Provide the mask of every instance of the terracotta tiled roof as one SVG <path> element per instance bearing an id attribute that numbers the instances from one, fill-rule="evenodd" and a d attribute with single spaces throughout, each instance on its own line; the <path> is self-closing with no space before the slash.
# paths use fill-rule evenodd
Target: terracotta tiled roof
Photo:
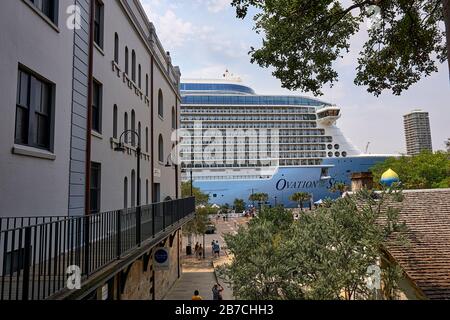
<path id="1" fill-rule="evenodd" d="M 404 246 L 389 244 L 386 249 L 406 273 L 410 279 L 423 293 L 429 299 L 450 299 L 450 189 L 435 189 L 433 190 L 411 190 L 403 191 L 404 201 L 400 204 L 392 205 L 401 207 L 401 220 L 405 222 L 408 228 L 407 234 L 408 244 Z"/>

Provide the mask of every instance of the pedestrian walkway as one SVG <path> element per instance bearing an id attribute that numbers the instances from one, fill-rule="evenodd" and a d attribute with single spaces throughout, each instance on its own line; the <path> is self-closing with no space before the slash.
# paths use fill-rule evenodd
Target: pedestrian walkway
<path id="1" fill-rule="evenodd" d="M 201 261 L 195 258 L 189 257 L 185 257 L 183 265 L 183 274 L 165 298 L 165 300 L 191 300 L 192 297 L 195 290 L 199 291 L 204 300 L 212 300 L 212 294 L 211 290 L 216 280 L 214 269 L 210 260 L 206 259 Z"/>
<path id="2" fill-rule="evenodd" d="M 231 262 L 232 257 L 226 247 L 223 237 L 224 234 L 229 233 L 234 234 L 239 226 L 245 225 L 249 219 L 241 218 L 237 218 L 224 221 L 221 220 L 215 221 L 217 229 L 217 234 L 205 236 L 205 247 L 206 259 L 200 260 L 193 256 L 183 256 L 183 272 L 181 277 L 166 296 L 164 300 L 191 300 L 195 290 L 199 291 L 204 300 L 212 300 L 212 288 L 215 283 L 219 282 L 224 288 L 223 295 L 224 300 L 234 300 L 232 289 L 225 283 L 223 279 L 219 278 L 216 269 L 225 264 Z M 210 247 L 211 240 L 218 240 L 221 247 L 221 254 L 220 258 L 213 258 L 212 251 Z M 203 239 L 200 237 L 194 239 L 194 243 L 198 242 L 203 244 Z M 187 240 L 186 238 L 182 240 L 186 244 Z"/>

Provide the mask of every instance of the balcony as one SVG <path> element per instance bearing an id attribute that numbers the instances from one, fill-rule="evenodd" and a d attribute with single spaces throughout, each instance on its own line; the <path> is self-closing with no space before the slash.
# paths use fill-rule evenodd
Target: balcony
<path id="1" fill-rule="evenodd" d="M 0 218 L 0 301 L 9 300 L 42 300 L 51 298 L 66 291 L 67 267 L 74 266 L 80 270 L 82 282 L 119 261 L 131 256 L 141 248 L 159 242 L 171 232 L 178 229 L 192 218 L 195 211 L 195 198 L 186 198 L 139 207 L 78 217 L 26 217 Z"/>

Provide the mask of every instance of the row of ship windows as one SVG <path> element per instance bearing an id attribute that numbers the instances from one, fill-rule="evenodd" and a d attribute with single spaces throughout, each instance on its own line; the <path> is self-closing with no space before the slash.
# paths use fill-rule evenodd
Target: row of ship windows
<path id="1" fill-rule="evenodd" d="M 202 128 L 215 129 L 219 129 L 228 128 L 232 129 L 236 128 L 247 129 L 276 128 L 278 129 L 301 128 L 316 128 L 318 124 L 314 123 L 304 123 L 300 122 L 290 123 L 251 123 L 247 122 L 242 124 L 230 123 L 202 123 Z M 196 125 L 183 123 L 181 127 L 185 129 L 194 129 Z M 252 121 L 251 119 L 247 121 Z"/>
<path id="2" fill-rule="evenodd" d="M 183 106 L 181 110 L 181 114 L 273 114 L 277 115 L 284 114 L 291 114 L 295 115 L 300 114 L 316 114 L 316 108 L 305 108 L 301 107 L 297 108 L 244 108 L 231 108 L 227 107 L 219 108 L 191 108 Z"/>
<path id="3" fill-rule="evenodd" d="M 274 134 L 269 135 L 273 137 L 278 136 L 322 136 L 325 134 L 325 130 L 321 129 L 294 129 L 288 130 L 283 129 L 279 130 L 277 135 L 275 134 Z M 243 135 L 233 135 L 236 137 L 258 137 L 262 135 L 257 132 L 248 131 L 243 133 L 245 134 Z M 205 133 L 204 131 L 202 136 L 196 135 L 192 136 L 192 138 L 196 138 L 195 137 L 199 138 L 208 137 Z M 238 126 L 234 126 L 234 129 L 244 129 L 244 127 Z M 198 134 L 196 129 L 193 134 Z M 227 136 L 225 130 L 223 136 Z M 218 134 L 214 134 L 215 137 Z M 197 129 L 200 130 L 200 128 Z M 208 136 L 211 137 L 211 135 Z M 218 129 L 220 128 L 215 128 Z"/>
<path id="4" fill-rule="evenodd" d="M 318 159 L 314 160 L 280 160 L 279 165 L 282 166 L 296 166 L 321 165 L 322 161 Z"/>
<path id="5" fill-rule="evenodd" d="M 265 162 L 248 162 L 242 163 L 236 162 L 232 164 L 222 163 L 182 163 L 181 167 L 185 169 L 186 168 L 201 168 L 199 169 L 206 168 L 252 168 L 271 167 L 275 165 L 273 163 Z"/>
<path id="6" fill-rule="evenodd" d="M 270 179 L 271 177 L 272 176 L 262 175 L 229 175 L 225 176 L 201 176 L 195 177 L 194 181 L 206 181 L 225 180 L 247 180 L 266 179 Z M 183 179 L 181 180 L 187 180 L 190 178 L 186 176 L 181 178 Z"/>
<path id="7" fill-rule="evenodd" d="M 313 106 L 320 107 L 324 106 L 324 103 L 319 101 L 301 97 L 273 96 L 235 96 L 227 95 L 229 96 L 222 95 L 218 96 L 204 95 L 194 95 L 192 96 L 187 96 L 183 97 L 183 105 L 194 105 L 198 104 L 202 105 L 206 104 L 213 105 L 254 105 L 263 106 L 267 105 L 272 106 L 280 106 L 284 105 L 295 106 L 295 105 L 302 106 Z"/>
<path id="8" fill-rule="evenodd" d="M 276 139 L 272 143 L 270 137 L 263 141 L 259 141 L 259 139 L 253 139 L 245 142 L 245 144 L 252 145 L 252 144 L 257 145 L 262 143 L 267 144 L 314 144 L 327 143 L 332 142 L 332 137 L 321 137 L 315 138 L 307 137 L 309 138 L 302 137 L 298 137 L 292 138 L 281 137 L 281 138 Z M 205 138 L 201 136 L 193 139 L 185 138 L 187 137 L 182 137 L 180 143 L 181 146 L 202 145 L 206 145 L 202 139 Z M 208 146 L 219 145 L 223 145 L 223 143 L 209 143 Z"/>
<path id="9" fill-rule="evenodd" d="M 182 121 L 250 121 L 248 120 L 257 121 L 272 121 L 276 120 L 281 121 L 299 121 L 303 120 L 310 121 L 316 121 L 316 115 L 296 115 L 277 116 L 271 115 L 254 115 L 242 116 L 230 115 L 216 116 L 218 115 L 212 116 L 205 116 L 201 115 L 195 116 L 182 116 Z"/>
<path id="10" fill-rule="evenodd" d="M 262 145 L 262 147 L 256 146 L 252 146 L 232 148 L 223 146 L 222 151 L 225 152 L 265 152 L 270 148 L 266 145 Z M 302 151 L 326 151 L 324 145 L 323 147 L 311 146 L 280 146 L 279 151 L 287 152 Z M 219 146 L 215 147 L 207 147 L 201 146 L 203 147 L 197 147 L 193 148 L 187 147 L 180 147 L 181 152 L 192 153 L 199 153 L 210 152 L 214 150 L 219 150 L 220 148 Z"/>

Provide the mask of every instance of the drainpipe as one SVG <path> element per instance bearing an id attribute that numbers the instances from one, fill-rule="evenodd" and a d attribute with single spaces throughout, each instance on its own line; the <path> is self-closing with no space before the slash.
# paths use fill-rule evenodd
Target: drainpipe
<path id="1" fill-rule="evenodd" d="M 88 79 L 88 88 L 87 111 L 87 121 L 86 144 L 86 152 L 85 193 L 85 215 L 90 215 L 90 186 L 91 152 L 91 144 L 92 114 L 93 85 L 93 64 L 94 42 L 94 22 L 95 0 L 90 0 L 90 23 L 89 46 L 89 56 Z"/>

